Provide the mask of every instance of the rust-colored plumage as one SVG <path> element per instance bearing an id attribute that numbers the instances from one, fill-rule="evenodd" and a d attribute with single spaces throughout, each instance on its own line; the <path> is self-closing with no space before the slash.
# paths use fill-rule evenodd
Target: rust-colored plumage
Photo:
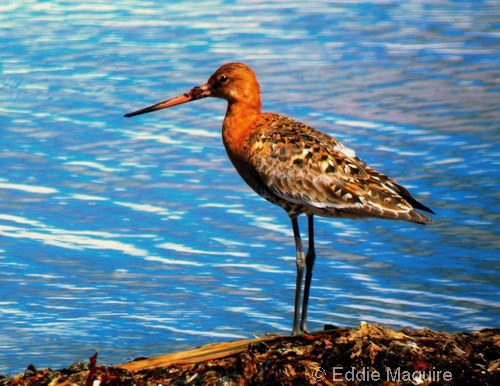
<path id="1" fill-rule="evenodd" d="M 370 168 L 349 149 L 328 134 L 281 115 L 261 112 L 260 88 L 254 72 L 243 63 L 229 63 L 220 67 L 203 86 L 197 87 L 182 95 L 126 115 L 129 117 L 207 97 L 217 97 L 229 101 L 222 129 L 223 141 L 230 159 L 240 175 L 251 188 L 267 200 L 283 208 L 290 216 L 295 237 L 297 273 L 294 320 L 292 333 L 297 334 L 306 330 L 308 300 L 315 257 L 313 216 L 358 218 L 369 217 L 403 220 L 424 224 L 433 221 L 415 209 L 433 213 L 431 209 L 418 202 L 407 190 L 390 178 Z M 303 252 L 297 218 L 301 214 L 308 215 L 309 237 L 307 255 Z M 301 314 L 300 306 L 304 268 L 306 273 Z"/>

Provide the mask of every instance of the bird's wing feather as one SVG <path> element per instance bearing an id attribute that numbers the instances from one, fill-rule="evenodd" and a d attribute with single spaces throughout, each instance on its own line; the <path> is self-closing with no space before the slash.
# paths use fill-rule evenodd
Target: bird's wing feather
<path id="1" fill-rule="evenodd" d="M 388 177 L 370 168 L 349 149 L 332 137 L 318 130 L 280 115 L 264 114 L 263 119 L 257 126 L 248 143 L 253 144 L 248 149 L 249 159 L 262 181 L 272 193 L 283 199 L 293 203 L 328 211 L 350 214 L 356 216 L 368 216 L 400 219 L 425 223 L 430 221 L 427 217 L 416 212 L 408 201 L 408 198 L 416 202 L 406 189 L 401 187 Z"/>

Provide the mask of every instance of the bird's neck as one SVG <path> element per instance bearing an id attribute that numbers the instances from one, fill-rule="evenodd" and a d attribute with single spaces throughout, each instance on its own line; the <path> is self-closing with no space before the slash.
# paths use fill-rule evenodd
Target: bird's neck
<path id="1" fill-rule="evenodd" d="M 231 157 L 243 149 L 246 139 L 250 134 L 255 126 L 255 122 L 261 115 L 261 106 L 260 101 L 255 101 L 257 102 L 252 104 L 237 102 L 229 103 L 223 124 L 222 135 L 224 144 L 229 155 Z"/>

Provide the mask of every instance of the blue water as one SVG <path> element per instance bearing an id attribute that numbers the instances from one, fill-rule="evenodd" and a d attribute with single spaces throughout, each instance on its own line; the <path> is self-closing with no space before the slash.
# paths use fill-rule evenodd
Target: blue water
<path id="1" fill-rule="evenodd" d="M 156 1 L 88 2 L 8 0 L 0 4 L 0 328 L 0 373 L 17 373 L 33 362 L 37 367 L 63 367 L 99 351 L 99 363 L 118 364 L 139 356 L 151 356 L 211 342 L 290 332 L 295 272 L 292 235 L 287 214 L 256 196 L 234 172 L 221 143 L 220 128 L 226 103 L 212 98 L 129 120 L 122 115 L 201 85 L 221 63 L 237 60 L 250 64 L 259 75 L 265 110 L 283 113 L 334 135 L 379 171 L 389 174 L 437 212 L 436 224 L 426 226 L 380 220 L 317 219 L 317 259 L 310 306 L 310 329 L 321 329 L 325 322 L 347 327 L 367 320 L 395 328 L 424 327 L 448 331 L 470 331 L 499 325 L 499 229 L 500 13 L 497 1 L 382 1 L 368 2 L 220 1 L 174 2 Z"/>

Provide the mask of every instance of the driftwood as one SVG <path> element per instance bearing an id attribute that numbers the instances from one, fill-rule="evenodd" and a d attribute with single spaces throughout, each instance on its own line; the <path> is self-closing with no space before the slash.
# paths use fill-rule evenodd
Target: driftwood
<path id="1" fill-rule="evenodd" d="M 96 364 L 96 355 L 92 356 L 88 364 L 78 362 L 66 369 L 55 371 L 49 369 L 38 370 L 31 365 L 24 373 L 17 376 L 0 378 L 0 385 L 155 385 L 380 385 L 500 385 L 500 329 L 487 329 L 472 333 L 459 333 L 455 334 L 432 331 L 428 329 L 395 331 L 384 327 L 363 323 L 357 328 L 333 328 L 323 331 L 294 337 L 284 336 L 270 337 L 208 345 L 199 348 L 148 359 L 143 359 L 115 366 L 101 366 Z"/>
<path id="2" fill-rule="evenodd" d="M 179 367 L 185 367 L 194 364 L 206 361 L 219 359 L 241 353 L 254 345 L 266 342 L 273 343 L 287 338 L 284 337 L 276 337 L 271 337 L 259 338 L 229 342 L 214 344 L 209 344 L 195 349 L 178 352 L 164 355 L 149 359 L 136 360 L 132 362 L 116 366 L 119 368 L 130 371 L 137 371 L 175 365 Z"/>

